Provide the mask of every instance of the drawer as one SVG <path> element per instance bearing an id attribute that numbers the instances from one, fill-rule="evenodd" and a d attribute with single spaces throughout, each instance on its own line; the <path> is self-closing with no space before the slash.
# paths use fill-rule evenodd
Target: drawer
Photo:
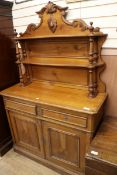
<path id="1" fill-rule="evenodd" d="M 17 110 L 31 114 L 37 115 L 36 114 L 35 105 L 24 104 L 24 103 L 12 101 L 10 100 L 6 100 L 5 103 L 6 108 L 14 109 Z"/>
<path id="2" fill-rule="evenodd" d="M 52 111 L 44 109 L 42 111 L 42 115 L 45 117 L 57 120 L 63 121 L 67 123 L 79 126 L 85 128 L 87 127 L 87 118 L 82 117 L 78 116 L 71 115 L 63 113 L 55 112 L 57 111 Z"/>

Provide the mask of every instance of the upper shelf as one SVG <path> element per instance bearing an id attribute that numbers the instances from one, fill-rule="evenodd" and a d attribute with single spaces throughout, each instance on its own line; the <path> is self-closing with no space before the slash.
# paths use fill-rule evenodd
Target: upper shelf
<path id="1" fill-rule="evenodd" d="M 33 36 L 21 37 L 17 37 L 13 39 L 21 41 L 19 40 L 27 40 L 42 39 L 57 38 L 70 38 L 85 37 L 90 37 L 90 36 L 94 37 L 98 36 L 99 37 L 105 37 L 108 35 L 106 34 L 99 33 L 97 34 L 98 33 L 94 33 L 92 34 L 94 35 L 90 34 L 85 33 L 87 34 L 83 33 L 85 34 L 81 33 L 80 34 L 74 35 L 59 35 L 61 34 L 55 35 L 44 35 L 40 36 L 40 35 Z"/>
<path id="2" fill-rule="evenodd" d="M 101 49 L 107 35 L 102 33 L 99 27 L 94 27 L 91 21 L 89 26 L 81 19 L 74 20 L 73 22 L 66 20 L 67 10 L 66 6 L 63 8 L 49 1 L 47 5 L 37 12 L 40 18 L 40 23 L 37 25 L 33 24 L 29 24 L 25 32 L 17 36 L 16 32 L 16 52 L 19 65 L 20 79 L 20 83 L 25 86 L 30 83 L 35 79 L 41 79 L 45 80 L 66 82 L 69 84 L 75 84 L 79 85 L 83 87 L 88 85 L 89 93 L 90 98 L 96 97 L 99 92 L 105 92 L 105 86 L 100 79 L 100 75 L 103 69 L 105 64 L 101 58 Z M 32 71 L 28 70 L 28 66 L 23 66 L 22 63 L 31 65 Z"/>
<path id="3" fill-rule="evenodd" d="M 87 68 L 90 67 L 88 68 L 92 67 L 90 66 L 97 67 L 104 65 L 104 63 L 103 62 L 92 64 L 94 65 L 90 65 L 89 62 L 88 57 L 72 58 L 48 58 L 50 57 L 46 58 L 41 58 L 37 57 L 39 58 L 27 58 L 26 60 L 22 61 L 24 64 L 38 65 L 47 66 L 54 66 L 69 67 L 82 67 Z M 16 62 L 19 63 L 19 61 Z"/>

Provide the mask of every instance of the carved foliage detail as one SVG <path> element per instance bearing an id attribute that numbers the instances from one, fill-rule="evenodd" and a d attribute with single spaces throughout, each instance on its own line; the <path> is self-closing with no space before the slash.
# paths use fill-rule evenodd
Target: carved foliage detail
<path id="1" fill-rule="evenodd" d="M 63 8 L 55 4 L 54 3 L 49 1 L 47 5 L 38 12 L 37 13 L 40 17 L 41 18 L 42 18 L 44 13 L 48 14 L 49 15 L 50 15 L 48 20 L 47 23 L 48 21 L 48 26 L 50 30 L 54 33 L 56 31 L 57 27 L 57 21 L 54 16 L 54 13 L 56 13 L 58 9 L 61 13 L 62 16 L 64 14 L 65 16 L 65 12 L 67 9 L 67 7 L 65 7 Z"/>
<path id="2" fill-rule="evenodd" d="M 46 7 L 45 9 L 47 14 L 50 14 L 50 16 L 48 20 L 48 26 L 50 30 L 54 33 L 56 31 L 57 25 L 57 20 L 54 18 L 53 13 L 56 13 L 58 8 L 59 7 L 54 4 L 55 3 L 49 2 Z"/>
<path id="3" fill-rule="evenodd" d="M 20 33 L 21 38 L 22 37 L 26 34 L 31 35 L 36 29 L 37 31 L 42 24 L 43 22 L 43 17 L 46 16 L 46 20 L 48 17 L 48 20 L 45 21 L 47 21 L 47 25 L 51 31 L 52 32 L 54 33 L 55 32 L 57 28 L 60 23 L 59 21 L 58 23 L 58 20 L 62 20 L 63 23 L 66 24 L 66 29 L 68 25 L 69 26 L 72 26 L 70 27 L 76 28 L 79 30 L 77 31 L 85 32 L 85 31 L 87 32 L 88 31 L 90 35 L 92 35 L 97 32 L 97 33 L 101 31 L 100 30 L 98 27 L 94 28 L 92 22 L 90 22 L 90 26 L 87 25 L 83 20 L 79 19 L 75 20 L 71 22 L 66 19 L 67 11 L 68 7 L 61 7 L 57 5 L 52 2 L 49 1 L 47 5 L 40 10 L 41 11 L 36 12 L 39 16 L 40 17 L 40 21 L 39 25 L 31 24 L 29 24 L 25 32 L 24 33 Z M 59 11 L 59 14 L 56 15 L 56 13 L 58 13 Z M 58 19 L 59 18 L 61 19 Z"/>
<path id="4" fill-rule="evenodd" d="M 46 12 L 48 14 L 52 14 L 57 12 L 57 10 L 62 11 L 60 12 L 64 12 L 69 8 L 67 7 L 61 7 L 57 5 L 52 2 L 49 1 L 47 5 L 39 11 L 36 13 L 40 15 L 39 16 L 44 14 Z"/>
<path id="5" fill-rule="evenodd" d="M 47 8 L 46 11 L 48 14 L 51 14 L 56 12 L 57 10 L 57 6 L 53 3 L 49 1 L 49 2 L 46 7 Z"/>
<path id="6" fill-rule="evenodd" d="M 57 22 L 55 18 L 54 18 L 52 14 L 48 20 L 48 25 L 50 30 L 54 33 L 56 30 L 57 26 Z"/>

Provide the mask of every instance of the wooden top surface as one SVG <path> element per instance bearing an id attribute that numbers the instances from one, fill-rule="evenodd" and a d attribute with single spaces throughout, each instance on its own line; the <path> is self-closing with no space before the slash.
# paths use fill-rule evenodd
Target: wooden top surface
<path id="1" fill-rule="evenodd" d="M 76 111 L 90 114 L 94 114 L 97 113 L 100 108 L 105 100 L 107 95 L 105 94 L 107 93 L 100 93 L 94 98 L 89 98 L 88 95 L 88 90 L 77 88 L 72 88 L 64 86 L 60 86 L 60 85 L 56 83 L 56 84 L 48 82 L 45 82 L 33 81 L 33 83 L 29 84 L 30 85 L 24 87 L 20 87 L 19 84 L 13 86 L 1 92 L 0 94 L 4 96 L 17 98 L 34 102 L 41 104 L 51 105 L 54 106 L 64 108 L 71 110 L 75 110 Z"/>
<path id="2" fill-rule="evenodd" d="M 106 162 L 110 164 L 113 164 L 117 166 L 117 119 L 116 117 L 106 116 L 98 132 L 93 140 L 89 149 L 87 155 L 96 159 Z M 98 152 L 98 155 L 92 155 L 91 152 L 92 150 Z"/>

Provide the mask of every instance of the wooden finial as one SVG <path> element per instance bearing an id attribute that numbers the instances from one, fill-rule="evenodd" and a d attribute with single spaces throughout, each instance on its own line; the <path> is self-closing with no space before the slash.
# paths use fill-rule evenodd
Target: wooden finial
<path id="1" fill-rule="evenodd" d="M 16 38 L 18 34 L 15 28 L 14 30 L 14 35 Z"/>
<path id="2" fill-rule="evenodd" d="M 90 22 L 89 31 L 92 33 L 94 31 L 93 22 Z"/>
<path id="3" fill-rule="evenodd" d="M 91 27 L 93 24 L 93 22 L 90 22 Z"/>

